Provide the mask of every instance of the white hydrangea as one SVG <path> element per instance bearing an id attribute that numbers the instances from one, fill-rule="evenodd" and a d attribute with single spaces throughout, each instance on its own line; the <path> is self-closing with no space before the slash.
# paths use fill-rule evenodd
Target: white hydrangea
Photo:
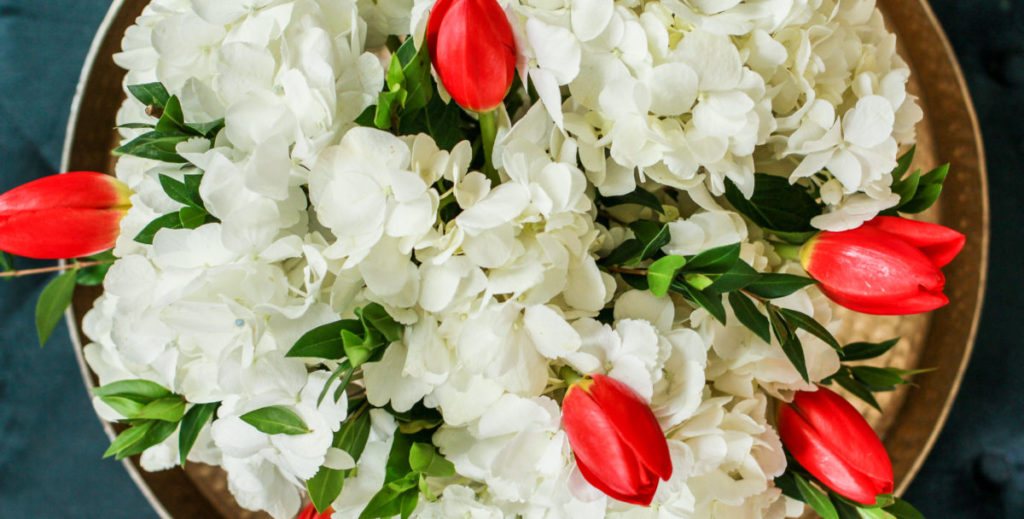
<path id="1" fill-rule="evenodd" d="M 330 443 L 349 411 L 347 399 L 316 401 L 336 364 L 284 356 L 302 334 L 375 301 L 405 328 L 402 337 L 361 368 L 356 383 L 372 406 L 407 412 L 420 402 L 444 418 L 432 441 L 456 468 L 457 478 L 428 481 L 438 500 L 420 499 L 414 518 L 777 518 L 799 516 L 803 506 L 782 497 L 771 481 L 785 469 L 785 457 L 766 410 L 771 400 L 808 387 L 775 340 L 766 342 L 739 323 L 727 305 L 727 326 L 680 297 L 634 290 L 599 260 L 635 234 L 627 223 L 643 218 L 668 226 L 669 239 L 660 252 L 686 256 L 740 242 L 741 258 L 760 272 L 800 273 L 799 266 L 780 258 L 764 235 L 721 200 L 728 181 L 750 197 L 757 170 L 817 189 L 827 212 L 811 221 L 817 229 L 850 229 L 897 203 L 889 178 L 900 148 L 912 143 L 921 112 L 906 86 L 910 73 L 872 0 L 501 0 L 517 40 L 520 79 L 537 95 L 515 113 L 500 112 L 492 175 L 472 169 L 479 152 L 469 140 L 444 150 L 427 134 L 399 136 L 354 122 L 383 90 L 389 42 L 409 36 L 421 46 L 432 0 L 153 0 L 126 34 L 116 63 L 127 69 L 126 86 L 159 81 L 180 99 L 187 122 L 225 121 L 217 139 L 194 138 L 177 146 L 187 166 L 121 156 L 115 172 L 134 192 L 102 296 L 85 319 L 86 358 L 102 383 L 139 378 L 155 381 L 194 403 L 221 402 L 216 421 L 203 429 L 189 459 L 221 466 L 240 505 L 286 519 L 298 512 L 305 483 L 324 464 L 352 466 Z M 674 470 L 649 509 L 616 502 L 593 488 L 575 467 L 558 403 L 565 385 L 557 370 L 565 366 L 622 380 L 649 402 L 669 441 Z M 383 483 L 397 420 L 383 409 L 372 409 L 369 441 L 334 507 L 337 517 L 357 517 Z M 161 187 L 161 175 L 177 180 L 202 172 L 199 192 L 212 221 L 193 229 L 162 229 L 148 246 L 133 240 L 153 219 L 182 209 Z M 274 404 L 294 410 L 313 432 L 294 436 L 265 434 L 239 418 L 247 412 Z M 813 286 L 772 302 L 810 315 L 833 331 L 838 327 L 827 299 Z M 800 330 L 811 384 L 836 372 L 840 359 L 827 344 Z M 665 204 L 664 215 L 633 205 L 606 208 L 594 199 L 629 194 L 641 186 Z M 176 434 L 143 454 L 145 468 L 158 471 L 178 464 Z M 130 97 L 118 112 L 118 123 L 147 121 L 146 106 Z M 123 418 L 98 398 L 96 411 L 109 421 Z M 121 128 L 125 141 L 147 130 Z"/>

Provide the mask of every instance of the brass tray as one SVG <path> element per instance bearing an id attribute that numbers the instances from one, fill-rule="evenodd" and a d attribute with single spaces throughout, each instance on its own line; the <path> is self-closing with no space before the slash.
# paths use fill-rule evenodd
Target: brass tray
<path id="1" fill-rule="evenodd" d="M 975 339 L 986 276 L 989 233 L 989 209 L 983 149 L 977 120 L 962 74 L 947 39 L 926 0 L 878 0 L 889 25 L 899 38 L 900 51 L 913 70 L 911 91 L 918 95 L 926 116 L 918 127 L 918 151 L 915 167 L 929 168 L 948 161 L 952 166 L 940 204 L 922 217 L 956 229 L 970 237 L 964 250 L 947 268 L 949 305 L 929 315 L 904 317 L 873 317 L 845 311 L 840 340 L 884 340 L 898 335 L 903 338 L 895 350 L 877 363 L 907 368 L 930 367 L 936 370 L 917 377 L 917 385 L 879 396 L 885 413 L 863 410 L 882 436 L 894 464 L 898 494 L 903 492 L 923 463 L 945 421 L 960 384 Z M 68 127 L 62 165 L 63 171 L 88 170 L 113 172 L 113 160 L 109 151 L 118 145 L 114 117 L 124 97 L 121 86 L 124 72 L 113 63 L 112 55 L 120 50 L 121 37 L 147 4 L 148 0 L 114 0 L 95 38 L 80 79 Z M 179 519 L 264 518 L 269 516 L 241 510 L 229 494 L 223 472 L 216 468 L 197 464 L 157 473 L 144 472 L 136 458 L 124 461 L 126 469 L 161 517 Z M 82 358 L 81 318 L 101 292 L 80 287 L 67 317 L 85 384 L 90 388 L 97 382 Z M 114 426 L 104 422 L 105 431 L 112 440 L 115 435 Z"/>

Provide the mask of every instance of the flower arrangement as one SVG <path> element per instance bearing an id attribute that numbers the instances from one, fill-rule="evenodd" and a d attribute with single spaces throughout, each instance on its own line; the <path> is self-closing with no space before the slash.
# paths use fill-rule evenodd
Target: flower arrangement
<path id="1" fill-rule="evenodd" d="M 920 514 L 893 494 L 893 470 L 881 443 L 855 408 L 826 386 L 838 387 L 878 408 L 872 393 L 891 389 L 916 372 L 848 365 L 883 354 L 897 342 L 839 344 L 832 304 L 867 313 L 894 315 L 929 311 L 945 304 L 943 267 L 963 248 L 965 236 L 944 227 L 905 218 L 934 204 L 948 168 L 912 173 L 914 126 L 923 115 L 905 86 L 910 73 L 872 0 L 577 0 L 570 2 L 470 0 L 153 0 L 126 35 L 117 62 L 127 70 L 116 178 L 81 171 L 41 179 L 0 196 L 0 249 L 20 256 L 73 259 L 41 296 L 36 323 L 44 343 L 79 284 L 103 284 L 104 292 L 84 320 L 87 361 L 101 381 L 93 402 L 102 418 L 127 424 L 106 455 L 139 456 L 147 471 L 198 462 L 224 467 L 230 490 L 241 505 L 283 519 L 299 517 L 775 518 L 800 516 L 805 502 L 825 518 L 918 518 Z"/>

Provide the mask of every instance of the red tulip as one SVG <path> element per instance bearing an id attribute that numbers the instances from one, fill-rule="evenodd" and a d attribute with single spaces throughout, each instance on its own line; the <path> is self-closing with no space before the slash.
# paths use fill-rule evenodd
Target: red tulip
<path id="1" fill-rule="evenodd" d="M 323 513 L 318 513 L 314 505 L 310 502 L 302 511 L 296 519 L 330 519 L 334 512 L 332 508 L 328 507 Z"/>
<path id="2" fill-rule="evenodd" d="M 429 16 L 426 39 L 432 62 L 447 91 L 460 106 L 478 112 L 489 112 L 500 104 L 513 81 L 516 62 L 516 49 L 513 31 L 504 11 L 495 0 L 438 0 Z"/>
<path id="3" fill-rule="evenodd" d="M 782 442 L 799 464 L 830 489 L 856 502 L 868 505 L 875 504 L 877 495 L 891 493 L 895 485 L 891 462 L 881 441 L 860 413 L 842 397 L 822 386 L 816 391 L 798 391 L 792 403 L 781 406 L 778 418 L 778 429 Z"/>
<path id="4" fill-rule="evenodd" d="M 855 229 L 839 232 L 820 232 L 803 246 L 800 255 L 803 268 L 820 283 L 821 290 L 836 303 L 862 313 L 885 315 L 900 315 L 926 312 L 945 305 L 949 299 L 942 293 L 946 279 L 939 268 L 950 262 L 963 247 L 966 239 L 963 234 L 939 225 L 895 217 L 879 216 Z"/>
<path id="5" fill-rule="evenodd" d="M 41 259 L 74 258 L 98 253 L 113 247 L 119 234 L 119 222 L 130 206 L 128 188 L 115 178 L 101 173 L 87 172 L 73 172 L 64 174 L 48 176 L 20 186 L 0 196 L 0 249 L 15 255 Z"/>
<path id="6" fill-rule="evenodd" d="M 563 423 L 580 472 L 589 483 L 609 496 L 624 502 L 646 506 L 650 504 L 657 489 L 659 479 L 668 480 L 673 470 L 665 437 L 651 409 L 638 394 L 620 381 L 598 374 L 592 374 L 571 385 L 563 401 Z"/>

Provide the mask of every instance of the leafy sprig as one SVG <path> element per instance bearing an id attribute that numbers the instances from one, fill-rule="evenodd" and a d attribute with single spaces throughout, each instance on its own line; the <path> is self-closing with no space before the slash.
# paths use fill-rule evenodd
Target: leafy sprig
<path id="1" fill-rule="evenodd" d="M 892 191 L 900 196 L 900 200 L 897 206 L 882 212 L 883 215 L 896 216 L 900 213 L 911 214 L 923 212 L 932 206 L 938 199 L 949 171 L 949 164 L 944 164 L 924 174 L 918 169 L 909 175 L 907 175 L 916 152 L 916 145 L 899 158 L 897 167 L 893 170 L 891 187 Z"/>
<path id="2" fill-rule="evenodd" d="M 787 455 L 787 471 L 775 479 L 775 485 L 787 496 L 807 504 L 823 519 L 924 519 L 924 515 L 907 502 L 890 494 L 878 496 L 875 505 L 865 505 L 852 501 L 831 491 L 796 462 L 794 458 Z"/>

